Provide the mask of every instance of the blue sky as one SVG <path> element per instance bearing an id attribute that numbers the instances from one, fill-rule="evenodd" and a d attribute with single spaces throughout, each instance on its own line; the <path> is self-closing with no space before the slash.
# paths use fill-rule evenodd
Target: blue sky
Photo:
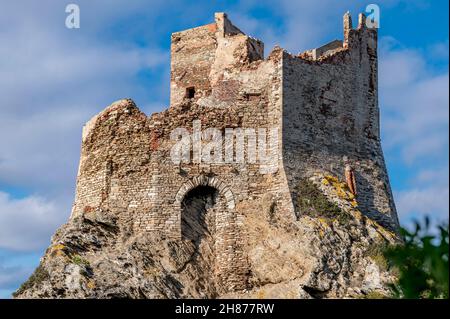
<path id="1" fill-rule="evenodd" d="M 147 115 L 166 108 L 169 102 L 169 59 L 170 33 L 212 22 L 214 12 L 227 12 L 232 22 L 245 32 L 264 41 L 267 55 L 275 44 L 295 53 L 319 46 L 332 40 L 342 38 L 342 16 L 348 9 L 356 22 L 358 12 L 364 12 L 368 2 L 343 0 L 309 1 L 281 0 L 276 1 L 254 0 L 232 1 L 140 1 L 75 0 L 69 1 L 51 0 L 31 1 L 20 0 L 0 4 L 0 97 L 0 256 L 0 298 L 7 298 L 33 270 L 56 229 L 67 220 L 72 205 L 79 154 L 82 124 L 116 99 L 132 97 Z M 449 192 L 448 124 L 449 112 L 448 67 L 449 46 L 448 27 L 448 1 L 373 1 L 381 8 L 379 38 L 379 89 L 382 141 L 400 220 L 405 225 L 426 214 L 438 221 L 448 220 Z M 81 28 L 69 30 L 65 26 L 65 6 L 70 3 L 78 4 L 81 11 Z"/>

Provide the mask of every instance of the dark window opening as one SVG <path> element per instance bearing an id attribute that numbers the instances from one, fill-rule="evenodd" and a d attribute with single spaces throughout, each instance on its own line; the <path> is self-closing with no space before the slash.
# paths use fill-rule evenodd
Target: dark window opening
<path id="1" fill-rule="evenodd" d="M 193 87 L 189 87 L 187 88 L 186 89 L 186 97 L 189 98 L 189 99 L 194 98 L 195 94 L 195 88 Z"/>

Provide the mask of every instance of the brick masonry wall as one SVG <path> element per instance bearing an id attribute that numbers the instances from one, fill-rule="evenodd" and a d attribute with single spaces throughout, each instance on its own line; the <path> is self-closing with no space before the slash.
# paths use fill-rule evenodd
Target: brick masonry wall
<path id="1" fill-rule="evenodd" d="M 396 226 L 396 214 L 380 144 L 379 134 L 376 67 L 376 32 L 369 30 L 348 30 L 343 49 L 325 57 L 293 56 L 277 47 L 263 60 L 263 43 L 245 35 L 230 23 L 225 14 L 216 14 L 216 23 L 172 34 L 171 91 L 171 105 L 167 110 L 147 116 L 141 112 L 131 100 L 122 100 L 114 103 L 92 119 L 84 127 L 76 196 L 71 218 L 76 218 L 94 209 L 99 209 L 119 219 L 119 225 L 136 233 L 154 232 L 170 241 L 181 241 L 181 204 L 185 195 L 197 186 L 211 186 L 218 190 L 222 207 L 215 217 L 217 231 L 215 241 L 217 285 L 226 290 L 245 289 L 249 265 L 241 247 L 246 237 L 240 203 L 248 199 L 267 199 L 268 194 L 278 213 L 294 220 L 297 213 L 294 209 L 294 190 L 299 180 L 318 171 L 326 171 L 343 177 L 345 155 L 356 171 L 359 194 L 358 199 L 361 210 L 370 217 Z M 201 121 L 201 129 L 216 128 L 223 132 L 227 128 L 277 128 L 279 133 L 277 169 L 269 172 L 261 172 L 259 163 L 249 163 L 247 154 L 245 163 L 173 163 L 170 154 L 175 141 L 170 140 L 170 133 L 177 128 L 185 128 L 192 132 L 194 119 Z M 195 87 L 195 97 L 185 96 L 188 87 Z"/>

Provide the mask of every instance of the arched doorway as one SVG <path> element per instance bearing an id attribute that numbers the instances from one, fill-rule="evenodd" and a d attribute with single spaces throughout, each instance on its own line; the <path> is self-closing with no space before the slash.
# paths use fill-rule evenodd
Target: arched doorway
<path id="1" fill-rule="evenodd" d="M 226 210 L 225 202 L 218 190 L 210 186 L 198 186 L 186 193 L 182 202 L 181 223 L 181 237 L 184 242 L 192 253 L 188 270 L 192 276 L 198 278 L 195 287 L 199 294 L 209 298 L 214 298 L 218 292 L 217 282 L 218 284 L 218 277 L 217 253 L 220 248 L 219 240 L 222 236 L 220 227 L 217 223 L 217 216 L 222 211 Z"/>
<path id="2" fill-rule="evenodd" d="M 218 199 L 219 192 L 215 188 L 208 186 L 198 186 L 187 193 L 184 198 L 182 204 L 181 229 L 181 236 L 183 240 L 191 240 L 195 242 L 198 242 L 207 237 L 215 233 L 215 220 L 214 207 Z"/>
<path id="3" fill-rule="evenodd" d="M 238 224 L 238 219 L 235 207 L 235 197 L 227 185 L 216 177 L 201 175 L 185 182 L 180 188 L 175 197 L 174 206 L 175 211 L 179 213 L 180 238 L 185 251 L 189 252 L 189 258 L 182 271 L 194 280 L 193 286 L 185 289 L 195 289 L 194 295 L 199 295 L 208 298 L 213 298 L 221 293 L 246 288 L 246 275 L 247 271 L 246 260 L 241 249 L 242 241 Z"/>

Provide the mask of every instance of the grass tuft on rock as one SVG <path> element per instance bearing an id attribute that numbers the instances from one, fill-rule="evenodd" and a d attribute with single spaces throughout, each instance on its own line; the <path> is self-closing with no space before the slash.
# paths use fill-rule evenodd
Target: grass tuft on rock
<path id="1" fill-rule="evenodd" d="M 386 271 L 390 269 L 389 261 L 387 260 L 385 256 L 385 252 L 388 247 L 385 243 L 375 243 L 371 245 L 370 245 L 365 252 L 364 255 L 368 257 L 375 262 L 375 263 L 379 268 L 382 271 Z"/>
<path id="2" fill-rule="evenodd" d="M 297 209 L 300 213 L 300 215 L 307 215 L 307 216 L 324 218 L 330 221 L 336 220 L 342 223 L 348 222 L 350 218 L 349 214 L 341 209 L 334 203 L 329 200 L 314 183 L 307 179 L 303 179 L 298 185 L 297 190 Z"/>
<path id="3" fill-rule="evenodd" d="M 49 279 L 51 277 L 50 276 L 47 270 L 41 265 L 39 265 L 35 270 L 28 280 L 23 283 L 16 292 L 12 293 L 13 297 L 15 297 L 19 295 L 30 288 L 36 285 L 38 285 L 44 281 Z"/>
<path id="4" fill-rule="evenodd" d="M 71 261 L 73 263 L 80 266 L 88 266 L 90 265 L 89 261 L 88 261 L 80 256 L 81 255 L 73 255 Z"/>

